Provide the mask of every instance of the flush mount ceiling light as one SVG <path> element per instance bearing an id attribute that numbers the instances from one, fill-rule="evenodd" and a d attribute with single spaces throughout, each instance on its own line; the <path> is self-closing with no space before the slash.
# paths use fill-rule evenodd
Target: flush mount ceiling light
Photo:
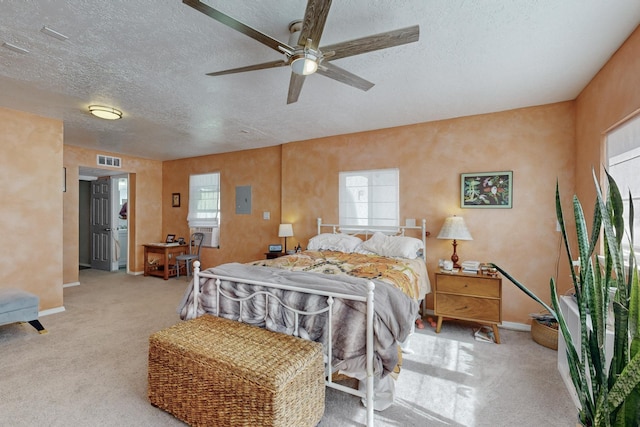
<path id="1" fill-rule="evenodd" d="M 95 105 L 90 105 L 88 108 L 91 114 L 95 116 L 103 119 L 112 120 L 116 120 L 122 118 L 122 112 L 114 108 L 110 107 Z"/>

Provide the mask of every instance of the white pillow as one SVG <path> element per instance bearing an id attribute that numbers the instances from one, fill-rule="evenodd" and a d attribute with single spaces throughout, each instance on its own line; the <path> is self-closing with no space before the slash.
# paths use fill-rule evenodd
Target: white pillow
<path id="1" fill-rule="evenodd" d="M 338 251 L 346 253 L 351 253 L 363 242 L 360 238 L 346 234 L 340 233 L 332 234 L 334 233 L 322 233 L 310 239 L 308 245 L 307 250 L 325 250 Z"/>
<path id="2" fill-rule="evenodd" d="M 383 256 L 394 257 L 399 257 L 411 259 L 415 259 L 424 248 L 422 240 L 410 237 L 402 236 L 388 236 L 380 232 L 375 232 L 370 239 L 362 243 L 359 250 L 370 252 Z"/>

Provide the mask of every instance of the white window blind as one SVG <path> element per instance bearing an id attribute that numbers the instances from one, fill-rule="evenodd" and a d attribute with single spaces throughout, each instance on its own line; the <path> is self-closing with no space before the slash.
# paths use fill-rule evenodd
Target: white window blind
<path id="1" fill-rule="evenodd" d="M 190 175 L 189 206 L 189 211 L 187 219 L 190 228 L 207 227 L 219 227 L 220 219 L 220 173 L 211 173 L 207 174 Z"/>
<path id="2" fill-rule="evenodd" d="M 380 169 L 374 170 L 339 172 L 339 220 L 341 225 L 368 226 L 399 226 L 399 169 Z"/>
<path id="3" fill-rule="evenodd" d="M 633 197 L 634 211 L 634 235 L 635 239 L 634 250 L 636 254 L 640 253 L 640 173 L 637 173 L 640 169 L 640 115 L 637 115 L 607 134 L 607 147 L 608 171 L 616 181 L 623 199 L 625 226 L 628 232 L 629 191 Z M 629 243 L 625 236 L 622 241 L 623 250 L 629 251 Z"/>

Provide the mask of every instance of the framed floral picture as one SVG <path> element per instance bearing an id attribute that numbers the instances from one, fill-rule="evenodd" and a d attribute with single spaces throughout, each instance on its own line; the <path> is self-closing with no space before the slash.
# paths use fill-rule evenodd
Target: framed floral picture
<path id="1" fill-rule="evenodd" d="M 461 208 L 512 208 L 512 199 L 513 171 L 502 171 L 500 172 L 461 173 Z"/>

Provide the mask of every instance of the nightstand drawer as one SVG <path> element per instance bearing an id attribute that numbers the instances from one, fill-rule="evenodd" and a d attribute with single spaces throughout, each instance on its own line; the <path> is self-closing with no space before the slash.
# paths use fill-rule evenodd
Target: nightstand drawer
<path id="1" fill-rule="evenodd" d="M 434 311 L 438 319 L 435 333 L 439 333 L 444 318 L 451 318 L 490 324 L 493 330 L 496 343 L 500 343 L 499 331 L 497 325 L 501 323 L 501 279 L 498 275 L 492 277 L 483 275 L 456 273 L 441 273 L 434 274 L 436 278 L 434 300 Z"/>
<path id="2" fill-rule="evenodd" d="M 500 298 L 500 279 L 457 275 L 453 275 L 439 274 L 437 280 L 437 292 L 451 293 L 468 295 L 485 297 Z"/>
<path id="3" fill-rule="evenodd" d="M 478 298 L 470 296 L 452 295 L 439 293 L 437 296 L 438 301 L 435 313 L 438 316 L 452 317 L 460 319 L 482 321 L 499 323 L 501 321 L 500 310 L 500 299 Z"/>

